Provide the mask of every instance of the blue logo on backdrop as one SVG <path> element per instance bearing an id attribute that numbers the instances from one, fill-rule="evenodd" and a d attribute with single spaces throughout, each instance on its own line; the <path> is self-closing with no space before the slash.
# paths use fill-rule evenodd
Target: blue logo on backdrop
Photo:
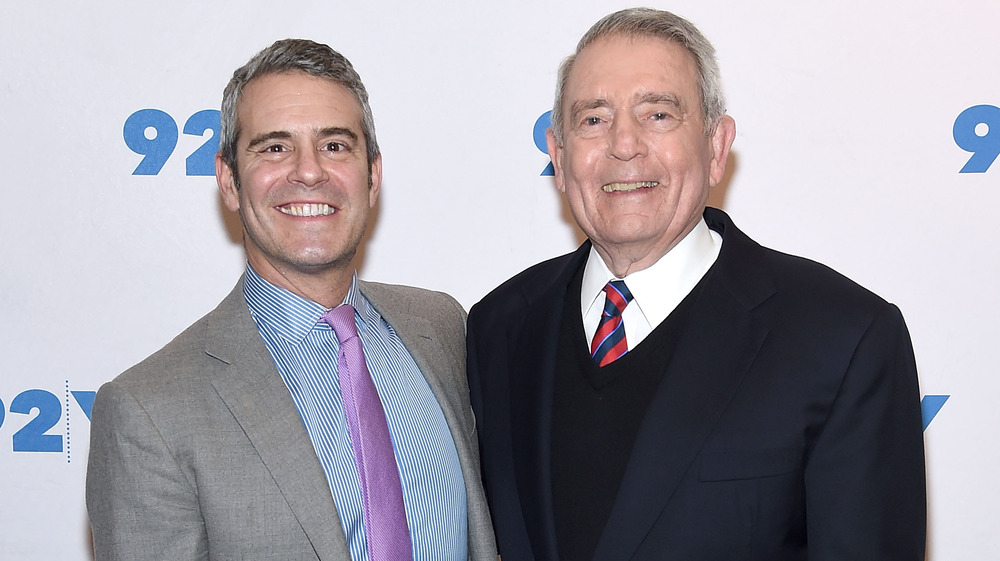
<path id="1" fill-rule="evenodd" d="M 923 424 L 923 429 L 926 430 L 929 425 L 944 405 L 950 396 L 951 395 L 925 395 L 921 401 L 921 408 Z"/>
<path id="2" fill-rule="evenodd" d="M 176 121 L 167 113 L 158 109 L 142 109 L 131 114 L 125 122 L 123 129 L 123 136 L 125 143 L 130 150 L 144 157 L 131 175 L 157 175 L 174 151 L 178 140 L 178 129 Z M 197 149 L 186 158 L 186 176 L 214 176 L 214 158 L 219 146 L 220 114 L 218 110 L 207 109 L 195 113 L 186 120 L 183 130 L 184 135 L 203 136 L 210 130 L 213 134 Z"/>
<path id="3" fill-rule="evenodd" d="M 957 145 L 962 149 L 973 154 L 959 173 L 983 173 L 987 171 L 1000 153 L 1000 108 L 990 105 L 976 105 L 965 110 L 956 118 L 953 128 L 953 138 Z"/>
<path id="4" fill-rule="evenodd" d="M 66 453 L 67 463 L 71 461 L 71 440 L 70 409 L 71 401 L 76 403 L 89 422 L 96 391 L 70 391 L 67 380 L 62 399 L 52 392 L 41 389 L 29 389 L 17 394 L 10 402 L 9 413 L 31 417 L 12 435 L 11 443 L 13 452 L 47 452 Z M 4 401 L 0 398 L 0 429 L 4 426 L 11 427 L 16 421 L 16 417 L 6 415 Z M 49 434 L 65 416 L 65 434 Z"/>
<path id="5" fill-rule="evenodd" d="M 542 114 L 536 121 L 534 125 L 533 132 L 534 143 L 539 150 L 548 156 L 546 138 L 546 131 L 551 125 L 551 110 Z M 551 160 L 541 173 L 540 176 L 554 176 L 554 168 Z"/>

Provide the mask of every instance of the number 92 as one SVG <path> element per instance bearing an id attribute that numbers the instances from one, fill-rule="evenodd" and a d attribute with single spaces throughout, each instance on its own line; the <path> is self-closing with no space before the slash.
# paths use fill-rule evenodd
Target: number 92
<path id="1" fill-rule="evenodd" d="M 146 108 L 132 113 L 125 122 L 123 129 L 123 136 L 126 146 L 136 153 L 144 156 L 131 175 L 157 175 L 173 152 L 178 140 L 178 128 L 174 119 L 163 110 Z M 186 176 L 214 176 L 214 156 L 218 150 L 220 123 L 220 112 L 216 110 L 203 110 L 195 113 L 185 122 L 183 133 L 187 135 L 202 136 L 210 129 L 213 133 L 202 145 L 186 158 Z M 150 128 L 154 133 L 151 138 L 146 135 Z"/>

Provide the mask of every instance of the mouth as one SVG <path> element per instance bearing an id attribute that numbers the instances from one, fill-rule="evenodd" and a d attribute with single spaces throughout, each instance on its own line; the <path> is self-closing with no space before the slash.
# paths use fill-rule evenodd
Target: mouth
<path id="1" fill-rule="evenodd" d="M 618 192 L 632 192 L 641 189 L 656 187 L 659 183 L 655 181 L 641 181 L 639 182 L 632 182 L 626 183 L 620 182 L 610 183 L 603 186 L 602 190 L 607 193 Z"/>
<path id="2" fill-rule="evenodd" d="M 302 204 L 289 204 L 276 207 L 277 210 L 287 215 L 302 217 L 306 217 L 327 216 L 335 213 L 336 209 L 328 204 L 322 203 L 306 203 Z"/>

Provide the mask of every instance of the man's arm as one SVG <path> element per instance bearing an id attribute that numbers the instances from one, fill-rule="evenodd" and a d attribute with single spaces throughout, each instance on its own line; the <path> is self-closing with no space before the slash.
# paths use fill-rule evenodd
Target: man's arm
<path id="1" fill-rule="evenodd" d="M 835 401 L 814 446 L 808 452 L 805 474 L 809 561 L 837 560 L 922 561 L 925 555 L 926 509 L 923 437 L 915 361 L 908 332 L 898 309 L 890 305 L 875 317 L 857 346 Z"/>
<path id="2" fill-rule="evenodd" d="M 103 386 L 96 396 L 92 411 L 91 440 L 86 486 L 86 497 L 97 561 L 145 559 L 179 561 L 209 558 L 206 535 L 195 486 L 186 476 L 159 431 L 142 406 L 130 392 L 111 382 Z"/>

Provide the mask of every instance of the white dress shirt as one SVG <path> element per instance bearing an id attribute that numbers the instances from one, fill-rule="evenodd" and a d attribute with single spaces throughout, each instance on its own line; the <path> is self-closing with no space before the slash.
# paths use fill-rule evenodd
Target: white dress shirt
<path id="1" fill-rule="evenodd" d="M 691 291 L 715 262 L 722 247 L 721 235 L 711 230 L 702 219 L 691 232 L 674 247 L 648 268 L 631 273 L 623 279 L 634 298 L 626 307 L 622 315 L 629 350 L 633 349 L 663 321 Z M 592 245 L 584 272 L 581 293 L 581 309 L 588 347 L 598 327 L 605 302 L 604 287 L 610 280 L 618 280 Z"/>

